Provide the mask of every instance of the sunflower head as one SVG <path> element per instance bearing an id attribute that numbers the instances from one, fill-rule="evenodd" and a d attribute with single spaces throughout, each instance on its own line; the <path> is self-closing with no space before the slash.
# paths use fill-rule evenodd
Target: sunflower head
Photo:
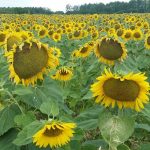
<path id="1" fill-rule="evenodd" d="M 0 31 L 0 46 L 6 44 L 7 32 L 3 31 L 4 32 Z"/>
<path id="2" fill-rule="evenodd" d="M 61 39 L 61 34 L 57 33 L 55 33 L 52 35 L 52 39 L 56 42 L 60 41 Z"/>
<path id="3" fill-rule="evenodd" d="M 127 108 L 135 109 L 136 111 L 140 111 L 144 106 L 143 104 L 148 102 L 148 98 L 149 90 L 150 87 L 148 82 L 144 81 L 146 80 L 146 77 L 141 73 L 133 74 L 135 73 L 130 73 L 126 75 L 122 76 L 115 74 L 114 74 L 109 71 L 105 70 L 105 74 L 104 74 L 96 79 L 99 80 L 91 86 L 91 89 L 93 93 L 93 96 L 96 97 L 96 102 L 99 103 L 103 104 L 106 107 L 110 106 L 114 107 L 116 103 L 120 109 L 124 107 Z"/>
<path id="4" fill-rule="evenodd" d="M 131 39 L 132 37 L 132 31 L 130 30 L 125 30 L 123 35 L 123 39 L 127 41 Z"/>
<path id="5" fill-rule="evenodd" d="M 36 143 L 36 146 L 41 147 L 39 148 L 43 147 L 45 148 L 49 146 L 52 148 L 54 148 L 62 146 L 68 143 L 71 139 L 73 137 L 74 129 L 76 126 L 76 124 L 74 123 L 68 123 L 56 121 L 52 121 L 48 123 L 40 130 L 33 136 L 33 143 Z"/>
<path id="6" fill-rule="evenodd" d="M 21 44 L 22 40 L 22 39 L 19 33 L 17 32 L 13 32 L 11 33 L 7 36 L 5 50 L 7 51 L 11 51 L 12 50 L 14 45 L 16 45 Z"/>
<path id="7" fill-rule="evenodd" d="M 35 40 L 29 40 L 31 41 L 26 41 L 22 44 L 19 46 L 14 46 L 13 51 L 11 52 L 6 53 L 7 58 L 8 56 L 8 60 L 10 63 L 10 68 L 9 66 L 10 74 L 10 78 L 14 79 L 15 83 L 17 83 L 21 82 L 25 85 L 29 85 L 30 83 L 34 85 L 38 78 L 39 79 L 43 80 L 43 74 L 47 72 L 47 69 L 51 69 L 56 67 L 58 64 L 58 59 L 49 51 L 47 46 Z"/>
<path id="8" fill-rule="evenodd" d="M 120 60 L 119 61 L 125 58 L 126 58 L 126 54 L 127 56 L 125 46 L 122 42 L 121 44 L 117 39 L 109 39 L 105 37 L 103 38 L 100 40 L 99 39 L 95 47 L 95 52 L 96 56 L 100 59 L 98 60 L 104 63 L 114 65 L 114 63 L 116 60 Z"/>
<path id="9" fill-rule="evenodd" d="M 90 52 L 91 52 L 92 48 L 87 42 L 85 45 L 81 47 L 78 51 L 78 57 L 83 57 L 84 58 L 88 56 L 89 56 Z"/>
<path id="10" fill-rule="evenodd" d="M 38 35 L 40 38 L 44 38 L 47 34 L 47 29 L 43 27 L 43 28 L 40 29 L 38 33 Z"/>
<path id="11" fill-rule="evenodd" d="M 58 70 L 57 70 L 56 74 L 52 76 L 53 79 L 63 81 L 68 81 L 72 79 L 73 73 L 71 69 L 67 67 L 63 67 L 61 68 Z"/>
<path id="12" fill-rule="evenodd" d="M 145 42 L 145 47 L 148 49 L 150 49 L 150 36 L 149 33 L 146 37 Z"/>
<path id="13" fill-rule="evenodd" d="M 143 36 L 143 32 L 142 34 L 141 30 L 134 30 L 133 32 L 133 36 L 134 40 L 141 40 Z"/>

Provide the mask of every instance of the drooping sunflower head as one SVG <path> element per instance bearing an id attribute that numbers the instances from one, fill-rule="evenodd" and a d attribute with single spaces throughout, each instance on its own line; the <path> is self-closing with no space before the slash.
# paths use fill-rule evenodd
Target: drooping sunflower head
<path id="1" fill-rule="evenodd" d="M 98 57 L 99 61 L 100 61 L 107 64 L 114 65 L 115 61 L 119 60 L 120 61 L 126 58 L 127 53 L 126 50 L 125 45 L 117 40 L 118 39 L 113 39 L 111 38 L 109 39 L 105 37 L 101 39 L 102 40 L 97 41 L 97 43 L 95 47 L 95 55 Z"/>
<path id="2" fill-rule="evenodd" d="M 147 34 L 147 35 L 145 39 L 145 47 L 148 49 L 150 49 L 150 34 Z"/>
<path id="3" fill-rule="evenodd" d="M 20 81 L 21 82 L 25 85 L 29 85 L 30 84 L 34 85 L 38 78 L 39 79 L 43 80 L 43 74 L 44 74 L 49 70 L 47 69 L 52 69 L 56 67 L 59 63 L 58 58 L 56 57 L 49 51 L 47 46 L 35 40 L 29 40 L 31 41 L 26 41 L 22 44 L 19 46 L 14 46 L 13 51 L 6 53 L 6 55 L 10 64 L 9 68 L 10 72 L 10 78 L 15 80 L 14 81 L 17 85 Z"/>
<path id="4" fill-rule="evenodd" d="M 55 74 L 56 75 L 51 76 L 53 79 L 63 81 L 68 81 L 72 79 L 73 75 L 73 73 L 71 69 L 67 67 L 63 67 L 58 70 L 57 71 Z"/>
<path id="5" fill-rule="evenodd" d="M 33 136 L 33 143 L 36 143 L 36 146 L 41 147 L 39 148 L 43 147 L 45 148 L 49 146 L 52 148 L 54 148 L 62 146 L 68 143 L 71 139 L 73 137 L 74 129 L 76 126 L 76 124 L 74 123 L 68 123 L 56 121 L 51 121 L 51 122 L 47 124 Z"/>
<path id="6" fill-rule="evenodd" d="M 14 32 L 10 33 L 7 37 L 6 41 L 5 50 L 9 52 L 10 51 L 12 50 L 14 45 L 18 45 L 21 44 L 22 40 L 21 35 L 17 32 Z"/>
<path id="7" fill-rule="evenodd" d="M 81 47 L 78 51 L 78 56 L 76 57 L 81 57 L 85 58 L 85 57 L 89 56 L 90 52 L 91 52 L 92 48 L 87 42 L 85 45 Z"/>
<path id="8" fill-rule="evenodd" d="M 100 103 L 106 107 L 110 106 L 114 107 L 116 103 L 120 109 L 125 108 L 129 108 L 134 109 L 137 111 L 139 111 L 144 108 L 144 105 L 143 104 L 148 102 L 149 99 L 148 98 L 149 90 L 150 86 L 148 82 L 144 81 L 147 79 L 145 75 L 141 73 L 135 73 L 137 74 L 132 73 L 126 74 L 128 75 L 121 76 L 114 74 L 109 71 L 105 70 L 105 74 L 102 75 L 97 78 L 98 81 L 91 86 L 91 91 L 93 92 L 93 96 L 96 97 L 96 103 Z"/>

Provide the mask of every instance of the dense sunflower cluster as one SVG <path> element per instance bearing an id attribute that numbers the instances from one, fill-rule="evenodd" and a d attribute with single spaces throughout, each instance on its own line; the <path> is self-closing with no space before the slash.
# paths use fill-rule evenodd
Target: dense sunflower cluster
<path id="1" fill-rule="evenodd" d="M 16 84 L 21 84 L 25 86 L 34 86 L 39 85 L 41 86 L 46 76 L 48 77 L 59 85 L 67 85 L 62 83 L 69 83 L 69 88 L 73 85 L 73 89 L 69 94 L 73 93 L 73 91 L 81 89 L 81 96 L 89 86 L 96 103 L 101 104 L 105 107 L 109 107 L 123 109 L 129 108 L 137 111 L 141 111 L 149 100 L 149 94 L 150 86 L 148 81 L 149 79 L 149 65 L 145 70 L 139 67 L 137 71 L 130 71 L 126 69 L 129 66 L 125 66 L 125 70 L 121 71 L 115 66 L 124 65 L 128 58 L 132 59 L 134 63 L 140 59 L 134 59 L 140 54 L 136 51 L 140 46 L 140 52 L 150 59 L 149 49 L 150 51 L 150 14 L 121 14 L 109 15 L 105 14 L 101 15 L 96 14 L 92 15 L 33 15 L 11 15 L 1 14 L 0 17 L 2 23 L 0 25 L 0 49 L 9 66 L 9 79 Z M 73 136 L 76 125 L 75 123 L 69 123 L 58 121 L 53 118 L 53 119 L 44 124 L 43 128 L 42 128 L 33 135 L 33 141 L 37 146 L 46 148 L 47 147 L 56 148 L 67 144 Z M 0 101 L 0 107 L 2 105 Z"/>

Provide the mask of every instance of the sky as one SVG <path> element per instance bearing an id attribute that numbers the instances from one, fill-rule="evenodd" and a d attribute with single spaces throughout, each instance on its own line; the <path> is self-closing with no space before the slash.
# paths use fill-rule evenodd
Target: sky
<path id="1" fill-rule="evenodd" d="M 87 3 L 87 4 L 90 3 L 98 3 L 102 2 L 106 4 L 107 3 L 117 1 L 122 1 L 127 2 L 130 0 L 0 0 L 0 7 L 44 7 L 49 8 L 53 11 L 65 11 L 65 7 L 67 4 L 74 5 L 79 5 Z"/>

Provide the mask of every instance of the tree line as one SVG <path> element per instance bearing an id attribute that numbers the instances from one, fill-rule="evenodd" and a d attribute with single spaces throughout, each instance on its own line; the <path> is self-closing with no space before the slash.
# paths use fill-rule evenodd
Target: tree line
<path id="1" fill-rule="evenodd" d="M 85 4 L 80 6 L 74 5 L 76 6 L 66 5 L 66 13 L 69 14 L 96 14 L 102 13 L 106 14 L 117 13 L 146 13 L 150 12 L 150 0 L 131 0 L 128 2 L 121 2 L 117 1 L 115 2 L 111 2 L 107 4 L 100 3 L 90 4 Z"/>
<path id="2" fill-rule="evenodd" d="M 76 6 L 66 5 L 66 14 L 98 14 L 102 13 L 104 14 L 119 13 L 146 13 L 150 12 L 150 0 L 131 0 L 128 2 L 118 2 L 120 1 L 115 2 L 111 2 L 107 4 L 100 3 L 90 4 L 84 4 L 79 6 L 75 5 Z M 54 12 L 47 8 L 37 7 L 23 7 L 25 8 L 17 7 L 0 7 L 0 14 L 65 14 L 63 13 L 65 12 L 61 11 Z"/>

